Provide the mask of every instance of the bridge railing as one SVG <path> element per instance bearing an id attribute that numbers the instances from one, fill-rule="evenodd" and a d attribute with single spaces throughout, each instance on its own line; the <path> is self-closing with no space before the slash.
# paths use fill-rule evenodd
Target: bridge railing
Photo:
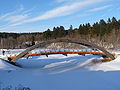
<path id="1" fill-rule="evenodd" d="M 44 53 L 48 52 L 46 53 L 51 52 L 68 52 L 66 51 L 75 52 L 81 51 L 84 52 L 102 52 L 98 50 L 86 49 L 36 49 L 34 50 L 33 50 L 27 53 L 28 54 L 40 53 Z"/>
<path id="2" fill-rule="evenodd" d="M 48 52 L 46 53 L 51 52 L 68 52 L 66 51 L 75 52 L 81 51 L 86 52 L 84 51 L 89 52 L 100 52 L 100 50 L 93 50 L 88 48 L 82 49 L 62 49 L 64 48 L 60 49 L 47 49 L 43 48 L 45 49 L 39 48 L 37 49 L 35 49 L 27 53 L 28 54 L 33 54 L 37 53 L 35 54 L 40 53 L 44 53 Z M 22 50 L 20 49 L 16 50 L 10 50 L 9 53 L 6 52 L 5 56 L 8 57 L 12 56 L 16 56 L 23 51 L 25 50 L 23 48 Z"/>

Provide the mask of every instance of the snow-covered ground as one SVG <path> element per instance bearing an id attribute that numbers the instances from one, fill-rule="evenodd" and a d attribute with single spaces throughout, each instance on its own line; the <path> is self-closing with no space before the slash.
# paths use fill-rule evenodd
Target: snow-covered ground
<path id="1" fill-rule="evenodd" d="M 90 55 L 84 56 L 80 56 L 76 54 L 69 54 L 68 56 L 60 55 L 49 55 L 49 57 L 43 56 L 38 56 L 30 57 L 29 59 L 23 58 L 17 61 L 18 64 L 21 65 L 22 68 L 21 68 L 11 65 L 8 63 L 2 60 L 0 60 L 0 90 L 120 90 L 120 83 L 119 85 L 120 79 L 120 56 L 117 57 L 114 61 L 103 63 L 98 63 L 96 64 L 91 62 L 94 60 L 99 60 L 100 58 L 101 57 Z M 2 56 L 2 55 L 0 56 L 1 58 Z"/>

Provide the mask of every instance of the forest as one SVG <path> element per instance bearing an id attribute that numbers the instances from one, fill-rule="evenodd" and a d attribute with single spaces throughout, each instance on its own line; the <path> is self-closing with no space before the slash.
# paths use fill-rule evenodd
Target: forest
<path id="1" fill-rule="evenodd" d="M 72 25 L 70 25 L 69 29 L 65 29 L 64 26 L 53 27 L 53 28 L 51 31 L 50 29 L 44 30 L 44 32 L 25 33 L 14 33 L 0 32 L 0 48 L 10 49 L 21 48 L 26 48 L 36 44 L 37 43 L 47 40 L 55 39 L 60 38 L 74 38 L 86 40 L 90 42 L 94 43 L 100 46 L 110 49 L 118 49 L 120 40 L 120 20 L 118 20 L 114 17 L 112 18 L 108 18 L 108 20 L 106 21 L 102 19 L 100 21 L 96 22 L 92 25 L 89 23 L 84 24 L 80 24 L 79 27 L 75 28 L 74 29 Z"/>

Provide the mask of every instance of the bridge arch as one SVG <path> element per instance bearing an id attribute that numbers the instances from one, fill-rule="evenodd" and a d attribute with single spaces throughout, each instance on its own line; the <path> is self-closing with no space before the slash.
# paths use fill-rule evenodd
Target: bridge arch
<path id="1" fill-rule="evenodd" d="M 11 60 L 11 61 L 15 63 L 18 59 L 22 57 L 26 54 L 32 50 L 36 48 L 43 47 L 52 43 L 62 42 L 69 43 L 73 43 L 85 46 L 89 48 L 95 49 L 93 48 L 98 49 L 101 51 L 105 53 L 106 57 L 110 58 L 111 60 L 115 59 L 114 55 L 113 55 L 106 50 L 105 49 L 105 48 L 97 46 L 96 44 L 91 43 L 87 41 L 75 39 L 54 39 L 56 40 L 52 40 L 44 41 L 29 48 L 22 52 L 14 58 Z"/>

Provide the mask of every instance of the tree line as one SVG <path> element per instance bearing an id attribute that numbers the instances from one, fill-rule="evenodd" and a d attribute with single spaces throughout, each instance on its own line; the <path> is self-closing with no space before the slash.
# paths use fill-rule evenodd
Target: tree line
<path id="1" fill-rule="evenodd" d="M 78 28 L 74 28 L 72 27 L 74 26 L 70 25 L 69 29 L 65 29 L 64 26 L 55 27 L 54 26 L 52 30 L 48 29 L 46 31 L 42 32 L 26 33 L 10 33 L 0 32 L 0 47 L 3 48 L 8 48 L 6 49 L 13 48 L 25 48 L 33 45 L 37 43 L 42 41 L 54 39 L 61 38 L 73 38 L 84 39 L 94 43 L 98 44 L 102 46 L 110 46 L 115 48 L 119 43 L 120 39 L 120 20 L 117 20 L 114 16 L 112 19 L 108 18 L 108 20 L 106 21 L 103 19 L 102 18 L 99 22 L 95 22 L 92 26 L 90 23 L 83 24 L 80 24 Z"/>

